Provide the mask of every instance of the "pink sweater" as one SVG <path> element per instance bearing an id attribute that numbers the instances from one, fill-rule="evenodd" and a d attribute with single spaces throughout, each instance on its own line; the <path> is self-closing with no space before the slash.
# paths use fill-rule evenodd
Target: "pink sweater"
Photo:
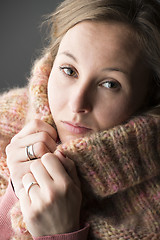
<path id="1" fill-rule="evenodd" d="M 17 201 L 18 200 L 14 192 L 10 182 L 9 183 L 9 184 L 5 194 L 0 199 L 0 240 L 7 240 L 11 239 L 12 233 L 13 235 L 11 224 L 10 216 L 9 212 L 10 210 Z M 82 229 L 78 231 L 70 233 L 64 234 L 60 234 L 52 236 L 47 236 L 32 238 L 35 240 L 86 240 L 87 238 L 89 227 L 90 226 L 87 226 Z"/>

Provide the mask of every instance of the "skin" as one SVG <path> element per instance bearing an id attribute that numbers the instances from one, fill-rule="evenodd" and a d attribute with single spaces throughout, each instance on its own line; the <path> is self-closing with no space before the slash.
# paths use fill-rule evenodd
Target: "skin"
<path id="1" fill-rule="evenodd" d="M 82 22 L 68 31 L 62 40 L 51 72 L 48 84 L 48 92 L 50 108 L 59 133 L 60 138 L 62 142 L 79 137 L 83 136 L 89 133 L 110 128 L 123 122 L 127 119 L 143 106 L 148 92 L 149 78 L 149 72 L 143 61 L 141 50 L 138 48 L 136 39 L 133 36 L 133 30 L 124 24 L 112 22 L 108 23 L 98 23 Z"/>
<path id="2" fill-rule="evenodd" d="M 12 138 L 11 143 L 6 147 L 7 162 L 15 192 L 20 201 L 21 210 L 28 230 L 33 237 L 40 236 L 51 235 L 65 233 L 75 231 L 79 229 L 79 218 L 82 195 L 81 196 L 80 183 L 77 174 L 74 162 L 70 159 L 66 157 L 60 152 L 56 150 L 56 134 L 55 129 L 48 124 L 40 120 L 36 119 L 28 124 L 16 135 Z M 34 151 L 37 158 L 36 160 L 30 161 L 26 158 L 25 147 L 32 144 L 33 145 Z M 32 182 L 38 182 L 26 193 L 27 186 Z"/>
<path id="3" fill-rule="evenodd" d="M 96 23 L 82 22 L 71 29 L 66 33 L 61 42 L 59 48 L 48 82 L 48 94 L 51 111 L 56 124 L 59 136 L 62 143 L 75 138 L 84 136 L 93 132 L 98 131 L 112 127 L 125 121 L 132 115 L 144 107 L 149 87 L 149 72 L 143 61 L 141 51 L 138 47 L 136 40 L 133 36 L 133 30 L 123 24 L 113 22 L 107 23 Z M 65 156 L 56 149 L 56 141 L 57 135 L 54 129 L 49 125 L 37 119 L 29 123 L 12 139 L 10 144 L 6 147 L 7 161 L 15 191 L 20 200 L 20 204 L 24 219 L 28 230 L 33 237 L 38 236 L 51 235 L 76 231 L 79 227 L 79 221 L 81 202 L 82 198 L 80 185 L 75 166 L 73 161 Z M 30 161 L 26 160 L 25 147 L 32 144 L 38 160 Z M 28 184 L 35 181 L 38 183 L 30 188 L 28 194 L 25 190 Z"/>

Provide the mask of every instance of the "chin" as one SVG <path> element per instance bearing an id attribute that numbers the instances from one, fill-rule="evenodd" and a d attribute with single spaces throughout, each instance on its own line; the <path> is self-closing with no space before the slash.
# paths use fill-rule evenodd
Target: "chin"
<path id="1" fill-rule="evenodd" d="M 83 138 L 89 136 L 93 134 L 93 131 L 85 134 L 73 135 L 60 136 L 60 140 L 62 144 L 76 139 Z"/>

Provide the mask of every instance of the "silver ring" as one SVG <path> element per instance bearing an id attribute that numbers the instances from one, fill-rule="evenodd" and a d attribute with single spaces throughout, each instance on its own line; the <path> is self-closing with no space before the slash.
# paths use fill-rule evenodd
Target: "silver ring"
<path id="1" fill-rule="evenodd" d="M 28 160 L 32 160 L 36 159 L 36 157 L 33 149 L 33 145 L 29 145 L 31 146 L 27 146 L 26 145 L 25 150 Z"/>
<path id="2" fill-rule="evenodd" d="M 25 189 L 27 194 L 29 195 L 29 192 L 32 186 L 37 185 L 39 184 L 36 182 L 32 182 L 28 184 Z"/>

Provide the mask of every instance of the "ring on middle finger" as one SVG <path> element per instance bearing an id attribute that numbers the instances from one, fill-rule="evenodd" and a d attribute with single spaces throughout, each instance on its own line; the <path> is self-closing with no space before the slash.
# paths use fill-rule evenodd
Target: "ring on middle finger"
<path id="1" fill-rule="evenodd" d="M 28 160 L 33 160 L 38 158 L 36 156 L 33 149 L 33 145 L 28 145 L 30 146 L 26 146 L 25 149 L 25 150 Z"/>

